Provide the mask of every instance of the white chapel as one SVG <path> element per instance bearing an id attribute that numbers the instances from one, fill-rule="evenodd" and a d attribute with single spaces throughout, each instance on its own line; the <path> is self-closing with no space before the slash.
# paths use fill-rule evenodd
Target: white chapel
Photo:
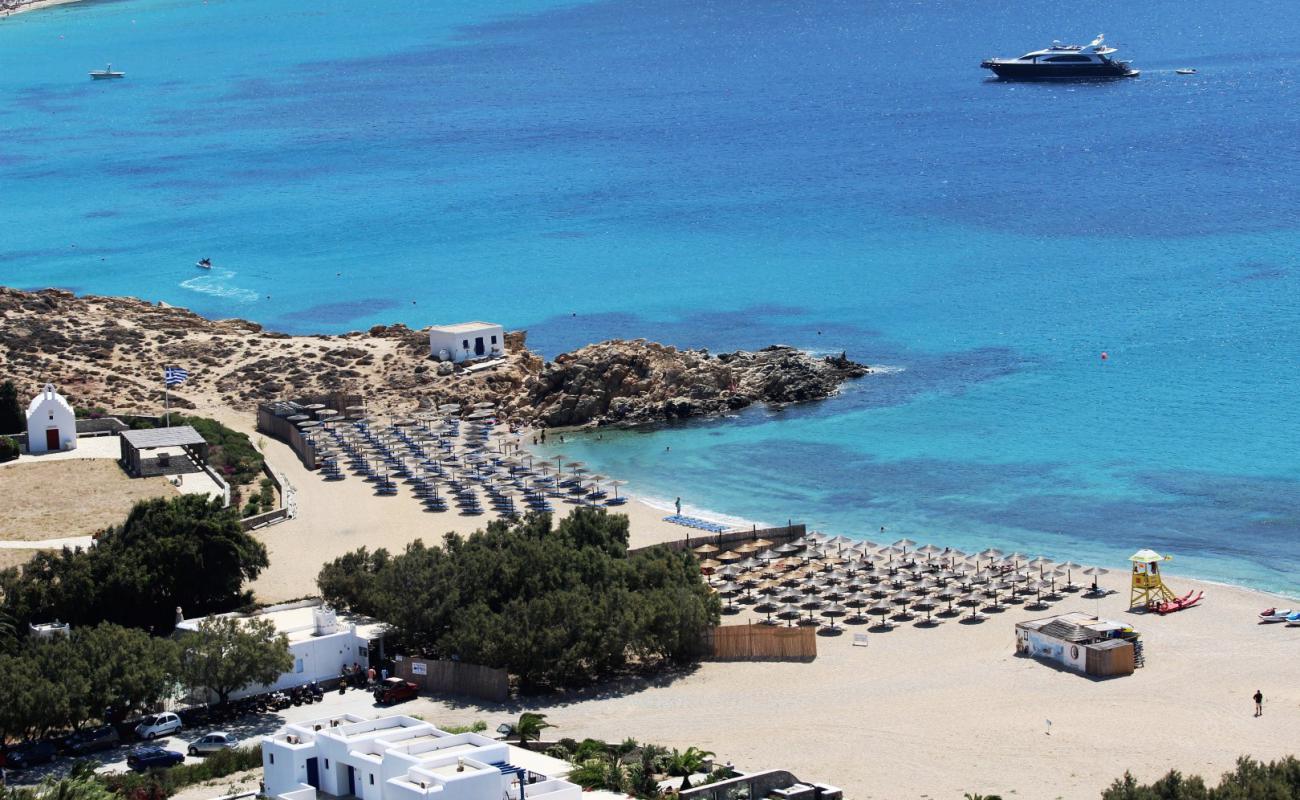
<path id="1" fill-rule="evenodd" d="M 56 451 L 75 449 L 77 443 L 75 414 L 68 402 L 56 392 L 53 384 L 46 384 L 42 393 L 32 400 L 27 411 L 28 452 L 34 454 Z"/>

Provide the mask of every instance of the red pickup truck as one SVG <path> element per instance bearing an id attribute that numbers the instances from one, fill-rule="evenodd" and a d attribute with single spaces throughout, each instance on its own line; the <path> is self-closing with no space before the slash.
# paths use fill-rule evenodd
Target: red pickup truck
<path id="1" fill-rule="evenodd" d="M 396 677 L 390 677 L 382 682 L 373 692 L 373 696 L 378 704 L 390 704 L 404 701 L 415 698 L 418 694 L 419 689 L 416 684 Z"/>

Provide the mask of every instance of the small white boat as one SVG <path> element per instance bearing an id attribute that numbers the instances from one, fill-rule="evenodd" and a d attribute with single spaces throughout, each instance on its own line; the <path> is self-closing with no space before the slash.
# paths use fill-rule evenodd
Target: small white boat
<path id="1" fill-rule="evenodd" d="M 1268 608 L 1258 614 L 1259 618 L 1261 622 L 1282 622 L 1287 621 L 1288 617 L 1296 612 L 1292 609 L 1286 609 Z"/>
<path id="2" fill-rule="evenodd" d="M 1180 68 L 1175 70 L 1176 74 L 1183 75 L 1190 75 L 1197 74 L 1197 70 L 1193 68 Z"/>
<path id="3" fill-rule="evenodd" d="M 120 71 L 112 71 L 111 64 L 107 64 L 105 70 L 94 70 L 89 73 L 93 80 L 116 79 L 124 78 L 125 73 Z"/>

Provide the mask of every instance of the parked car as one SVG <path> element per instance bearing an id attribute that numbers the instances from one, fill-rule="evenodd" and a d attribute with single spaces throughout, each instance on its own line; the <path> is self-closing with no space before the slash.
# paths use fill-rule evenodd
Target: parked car
<path id="1" fill-rule="evenodd" d="M 121 737 L 113 725 L 104 725 L 99 727 L 72 734 L 63 743 L 63 751 L 70 754 L 81 755 L 115 748 L 121 741 Z"/>
<path id="2" fill-rule="evenodd" d="M 380 683 L 373 693 L 376 702 L 380 704 L 388 704 L 400 702 L 416 698 L 419 690 L 417 684 L 395 677 L 390 677 Z"/>
<path id="3" fill-rule="evenodd" d="M 226 732 L 215 731 L 191 743 L 188 748 L 189 756 L 205 755 L 225 749 L 232 749 L 238 746 L 238 741 L 234 735 Z"/>
<path id="4" fill-rule="evenodd" d="M 157 746 L 145 746 L 136 748 L 129 753 L 127 759 L 128 767 L 136 771 L 143 771 L 153 768 L 167 768 L 183 762 L 185 757 L 182 753 L 161 748 Z"/>
<path id="5" fill-rule="evenodd" d="M 57 753 L 57 748 L 53 742 L 45 740 L 26 742 L 8 751 L 6 755 L 4 764 L 7 769 L 14 770 L 21 770 L 52 761 Z"/>
<path id="6" fill-rule="evenodd" d="M 135 729 L 136 736 L 141 739 L 148 740 L 170 735 L 182 729 L 182 722 L 177 714 L 170 712 L 164 712 L 145 717 Z"/>

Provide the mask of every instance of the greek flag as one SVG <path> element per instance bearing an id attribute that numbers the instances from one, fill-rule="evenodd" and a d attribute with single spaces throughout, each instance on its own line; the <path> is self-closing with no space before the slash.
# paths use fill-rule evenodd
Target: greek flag
<path id="1" fill-rule="evenodd" d="M 189 377 L 188 371 L 182 368 L 169 366 L 165 368 L 165 383 L 168 387 L 180 385 Z"/>

